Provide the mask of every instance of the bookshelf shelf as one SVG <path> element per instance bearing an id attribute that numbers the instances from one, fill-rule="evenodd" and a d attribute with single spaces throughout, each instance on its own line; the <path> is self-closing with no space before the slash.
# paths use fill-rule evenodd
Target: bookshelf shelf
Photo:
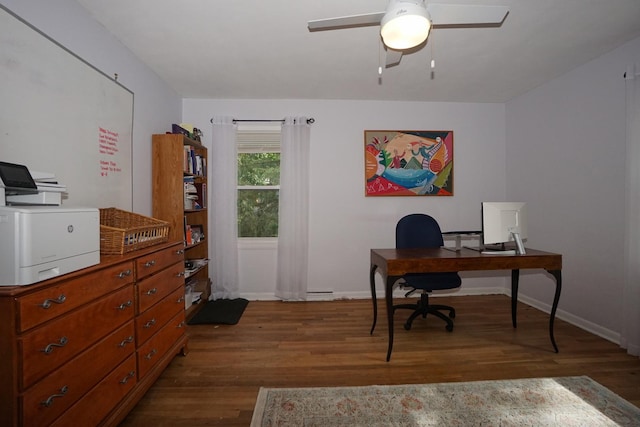
<path id="1" fill-rule="evenodd" d="M 207 148 L 197 141 L 192 140 L 180 134 L 157 134 L 152 136 L 152 165 L 153 217 L 169 222 L 170 226 L 169 235 L 170 240 L 183 241 L 185 246 L 185 261 L 194 260 L 208 260 L 207 169 L 208 153 Z M 201 300 L 208 300 L 210 293 L 210 282 L 207 262 L 193 271 L 188 271 L 185 267 L 185 286 L 190 285 L 194 292 L 202 292 Z M 194 304 L 186 309 L 187 320 L 204 304 Z M 191 230 L 201 231 L 205 238 L 193 243 Z"/>

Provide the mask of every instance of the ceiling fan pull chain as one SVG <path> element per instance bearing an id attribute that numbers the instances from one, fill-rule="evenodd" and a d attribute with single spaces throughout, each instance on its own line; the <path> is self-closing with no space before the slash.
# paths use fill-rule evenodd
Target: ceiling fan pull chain
<path id="1" fill-rule="evenodd" d="M 435 68 L 434 47 L 434 45 L 435 43 L 433 34 L 432 32 L 431 37 L 430 43 L 431 55 L 431 60 L 430 65 L 432 72 Z"/>
<path id="2" fill-rule="evenodd" d="M 382 53 L 384 50 L 384 48 L 382 44 L 382 40 L 380 38 L 379 43 L 379 58 L 378 77 L 380 78 L 382 77 L 382 73 L 383 69 L 382 64 Z"/>
<path id="3" fill-rule="evenodd" d="M 434 47 L 434 43 L 435 45 L 433 33 L 431 33 L 429 42 L 430 44 L 431 55 L 430 68 L 430 79 L 433 80 L 435 79 L 435 66 Z"/>

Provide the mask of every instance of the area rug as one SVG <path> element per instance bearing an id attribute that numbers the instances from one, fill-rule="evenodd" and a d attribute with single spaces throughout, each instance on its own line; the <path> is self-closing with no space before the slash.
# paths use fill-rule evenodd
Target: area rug
<path id="1" fill-rule="evenodd" d="M 206 302 L 204 307 L 197 312 L 188 322 L 189 325 L 204 324 L 224 324 L 233 325 L 237 324 L 249 302 L 248 300 L 241 298 L 235 299 L 222 299 Z"/>
<path id="2" fill-rule="evenodd" d="M 461 426 L 640 426 L 640 409 L 586 376 L 570 377 L 413 385 L 319 388 L 260 388 L 250 427 L 294 426 L 299 427 L 334 427 Z"/>

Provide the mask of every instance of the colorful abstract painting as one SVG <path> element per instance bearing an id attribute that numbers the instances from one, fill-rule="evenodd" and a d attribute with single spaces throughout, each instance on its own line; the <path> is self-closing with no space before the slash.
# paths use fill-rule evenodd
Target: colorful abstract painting
<path id="1" fill-rule="evenodd" d="M 366 130 L 364 134 L 365 144 L 365 196 L 453 196 L 453 131 L 398 131 Z"/>

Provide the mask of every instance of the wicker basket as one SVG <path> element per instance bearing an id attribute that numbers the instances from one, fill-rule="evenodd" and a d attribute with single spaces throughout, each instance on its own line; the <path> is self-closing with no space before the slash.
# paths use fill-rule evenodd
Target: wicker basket
<path id="1" fill-rule="evenodd" d="M 100 250 L 101 254 L 123 254 L 160 243 L 168 241 L 169 227 L 169 223 L 149 217 L 115 208 L 105 208 L 100 210 Z"/>

